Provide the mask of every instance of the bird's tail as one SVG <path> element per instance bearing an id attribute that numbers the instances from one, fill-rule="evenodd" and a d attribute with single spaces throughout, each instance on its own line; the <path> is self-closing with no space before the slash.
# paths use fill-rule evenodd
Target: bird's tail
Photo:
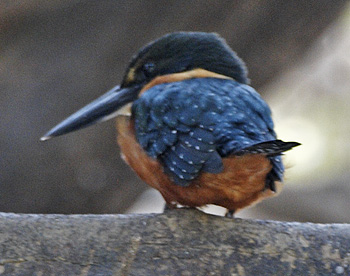
<path id="1" fill-rule="evenodd" d="M 262 154 L 271 157 L 275 156 L 280 155 L 284 152 L 289 150 L 293 148 L 294 147 L 301 145 L 300 143 L 296 142 L 285 142 L 281 140 L 272 140 L 270 141 L 262 142 L 248 147 L 241 150 L 240 150 L 234 154 L 236 155 L 253 154 Z"/>

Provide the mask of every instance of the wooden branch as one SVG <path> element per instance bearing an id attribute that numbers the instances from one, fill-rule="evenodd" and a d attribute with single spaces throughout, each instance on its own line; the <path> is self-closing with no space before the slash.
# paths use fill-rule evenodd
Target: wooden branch
<path id="1" fill-rule="evenodd" d="M 292 223 L 273 221 L 230 219 L 208 215 L 195 210 L 171 210 L 163 214 L 131 215 L 37 215 L 0 213 L 0 275 L 7 275 L 270 275 L 350 275 L 350 224 L 330 224 Z"/>

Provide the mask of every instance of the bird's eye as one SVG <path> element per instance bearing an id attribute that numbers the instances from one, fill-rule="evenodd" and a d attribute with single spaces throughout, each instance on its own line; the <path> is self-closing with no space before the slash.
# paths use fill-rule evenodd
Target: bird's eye
<path id="1" fill-rule="evenodd" d="M 145 63 L 143 66 L 143 71 L 146 77 L 148 77 L 152 75 L 152 74 L 155 70 L 155 64 L 152 62 L 147 62 L 149 63 Z"/>

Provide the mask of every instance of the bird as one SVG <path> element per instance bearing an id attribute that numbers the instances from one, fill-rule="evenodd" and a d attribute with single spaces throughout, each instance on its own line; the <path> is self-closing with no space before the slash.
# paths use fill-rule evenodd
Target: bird
<path id="1" fill-rule="evenodd" d="M 121 150 L 121 156 L 143 181 L 160 192 L 166 203 L 166 208 L 176 208 L 180 206 L 196 208 L 212 204 L 227 208 L 226 217 L 233 217 L 236 211 L 257 203 L 264 199 L 278 194 L 283 182 L 284 166 L 282 160 L 283 153 L 301 144 L 297 142 L 285 142 L 277 138 L 269 107 L 259 94 L 249 85 L 248 72 L 245 64 L 219 34 L 204 32 L 175 32 L 164 35 L 141 48 L 130 60 L 120 85 L 115 87 L 61 122 L 42 137 L 42 141 L 80 129 L 116 117 L 117 140 Z"/>

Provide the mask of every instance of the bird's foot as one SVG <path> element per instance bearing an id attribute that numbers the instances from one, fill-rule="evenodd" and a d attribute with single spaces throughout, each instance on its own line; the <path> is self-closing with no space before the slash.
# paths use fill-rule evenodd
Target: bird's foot
<path id="1" fill-rule="evenodd" d="M 235 210 L 228 210 L 226 214 L 225 213 L 225 217 L 230 218 L 234 218 L 234 216 Z"/>
<path id="2" fill-rule="evenodd" d="M 163 211 L 163 213 L 165 213 L 170 210 L 176 209 L 177 208 L 176 205 L 171 205 L 165 204 Z"/>
<path id="3" fill-rule="evenodd" d="M 194 209 L 199 210 L 195 207 L 181 206 L 182 205 L 178 206 L 177 204 L 172 205 L 174 204 L 165 204 L 163 211 L 163 213 L 165 213 L 170 210 L 179 209 L 192 209 L 192 210 Z"/>

